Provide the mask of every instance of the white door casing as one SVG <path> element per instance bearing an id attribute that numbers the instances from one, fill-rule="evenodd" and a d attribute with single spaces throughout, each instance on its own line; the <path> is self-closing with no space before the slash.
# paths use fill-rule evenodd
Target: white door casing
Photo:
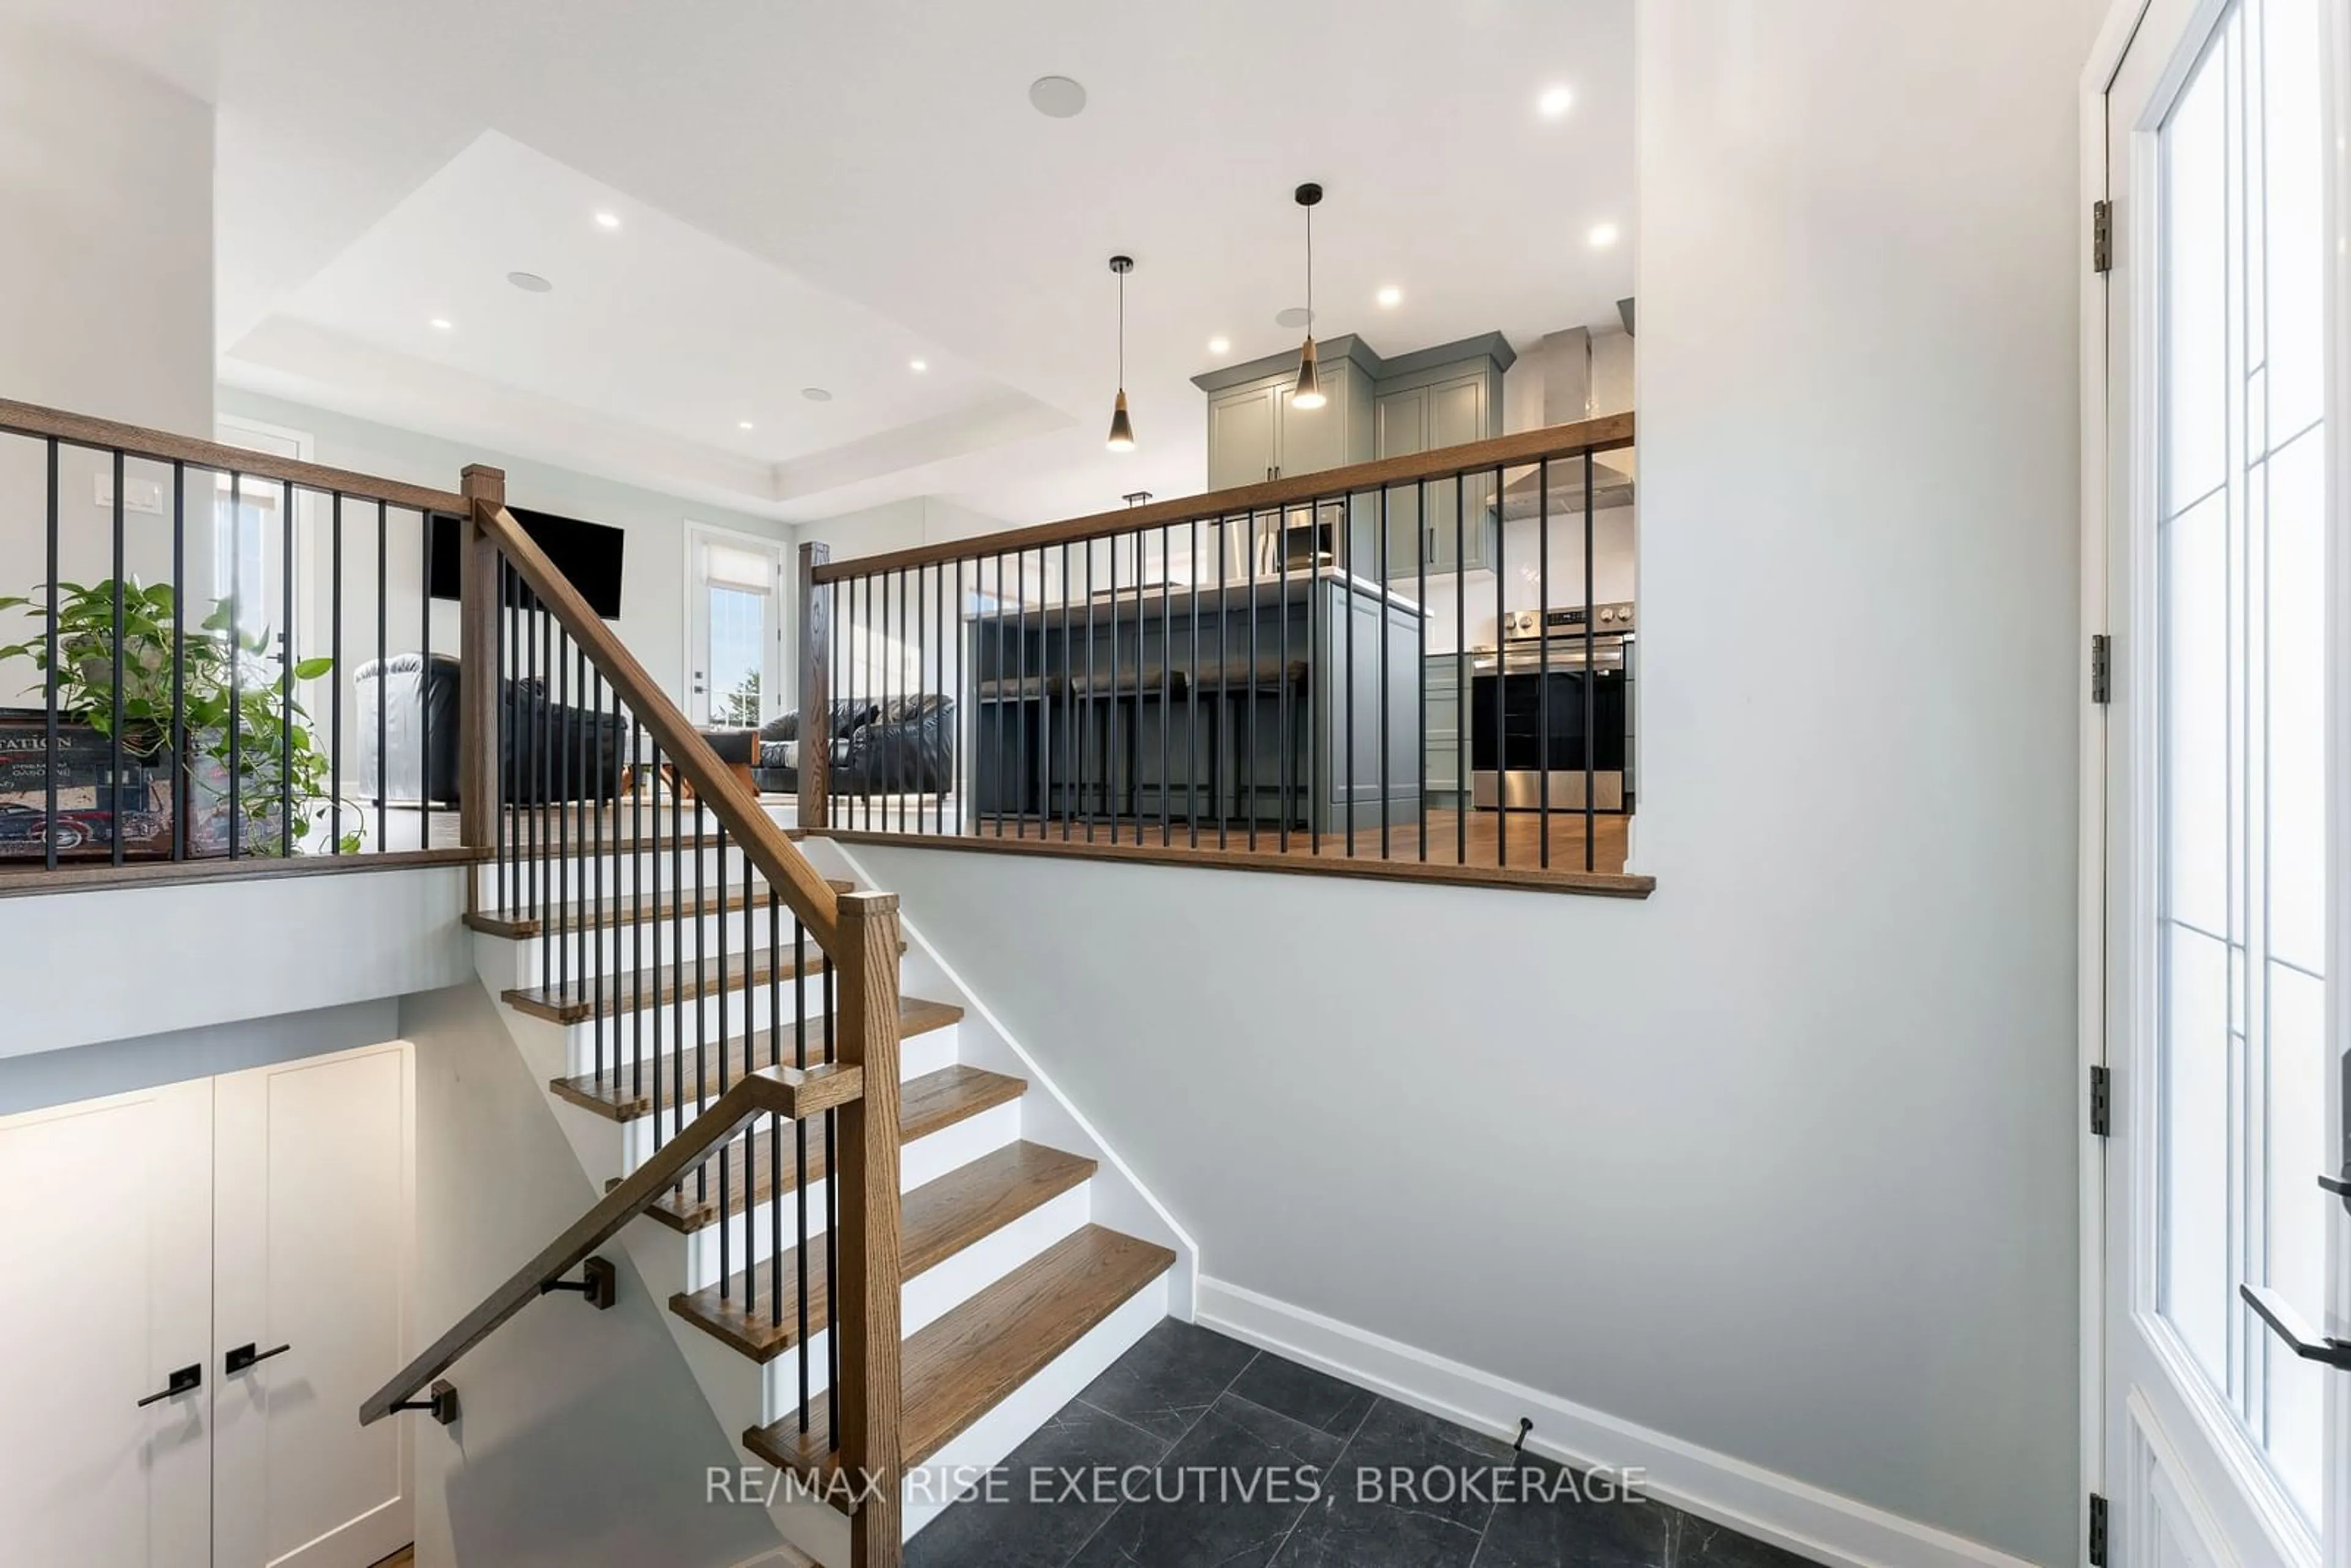
<path id="1" fill-rule="evenodd" d="M 2085 793 L 2104 792 L 2085 821 L 2105 857 L 2085 918 L 2085 1031 L 2114 1072 L 2114 1137 L 2085 1179 L 2085 1212 L 2103 1219 L 2102 1384 L 2090 1380 L 2089 1461 L 2112 1501 L 2110 1564 L 2346 1565 L 2346 1375 L 2298 1361 L 2235 1296 L 2238 1281 L 2273 1286 L 2345 1333 L 2346 1216 L 2314 1185 L 2342 1149 L 2343 998 L 2321 977 L 2345 973 L 2346 814 L 2339 780 L 2350 728 L 2338 649 L 2351 603 L 2340 548 L 2343 338 L 2338 248 L 2324 241 L 2321 192 L 2343 182 L 2345 160 L 2318 107 L 2338 94 L 2342 0 L 2153 0 L 2109 26 L 2099 141 L 2115 211 L 2114 254 L 2096 337 L 2085 549 L 2090 623 L 2115 632 L 2112 707 L 2085 728 Z"/>
<path id="2" fill-rule="evenodd" d="M 692 523 L 685 528 L 684 682 L 682 706 L 696 725 L 757 724 L 796 705 L 785 691 L 785 597 L 789 575 L 785 547 L 777 540 Z M 746 681 L 757 679 L 756 695 L 746 695 Z"/>

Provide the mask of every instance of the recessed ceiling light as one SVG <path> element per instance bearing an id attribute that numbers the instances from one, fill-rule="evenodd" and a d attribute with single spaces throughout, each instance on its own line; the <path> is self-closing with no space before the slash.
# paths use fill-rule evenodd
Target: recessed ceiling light
<path id="1" fill-rule="evenodd" d="M 550 292 L 553 287 L 550 281 L 541 276 L 525 271 L 511 271 L 507 276 L 507 279 L 512 286 L 528 292 L 542 294 Z"/>
<path id="2" fill-rule="evenodd" d="M 1221 335 L 1210 339 L 1207 345 L 1208 351 L 1214 355 L 1225 355 L 1231 351 L 1231 344 L 1229 339 Z"/>
<path id="3" fill-rule="evenodd" d="M 1393 308 L 1400 304 L 1403 297 L 1402 289 L 1396 286 L 1391 285 L 1381 287 L 1376 294 L 1376 302 L 1382 308 Z"/>
<path id="4" fill-rule="evenodd" d="M 608 230 L 617 230 L 621 225 L 621 219 L 617 214 L 610 211 L 600 211 L 594 214 L 594 220 L 599 226 Z"/>
<path id="5" fill-rule="evenodd" d="M 738 423 L 738 430 L 748 432 L 755 428 L 754 422 L 747 420 L 740 420 Z"/>
<path id="6" fill-rule="evenodd" d="M 1594 247 L 1605 247 L 1614 245 L 1620 236 L 1617 225 L 1612 223 L 1604 223 L 1594 226 L 1589 233 L 1588 241 Z"/>
<path id="7" fill-rule="evenodd" d="M 1036 79 L 1029 89 L 1029 100 L 1038 112 L 1052 118 L 1064 119 L 1074 117 L 1082 111 L 1087 102 L 1087 94 L 1082 86 L 1072 78 L 1056 75 L 1049 75 Z"/>
<path id="8" fill-rule="evenodd" d="M 1311 326 L 1314 319 L 1313 312 L 1303 307 L 1293 307 L 1279 311 L 1274 319 L 1276 324 L 1285 329 L 1295 329 Z"/>
<path id="9" fill-rule="evenodd" d="M 436 317 L 431 319 L 430 325 L 436 330 L 446 332 L 453 329 L 453 323 L 449 319 Z"/>
<path id="10" fill-rule="evenodd" d="M 812 386 L 802 389 L 801 394 L 804 399 L 817 402 L 823 402 L 831 401 L 833 394 L 826 388 Z"/>
<path id="11" fill-rule="evenodd" d="M 909 369 L 917 373 L 925 372 L 928 370 L 927 361 L 919 358 L 910 361 Z"/>
<path id="12" fill-rule="evenodd" d="M 1558 119 L 1563 117 L 1573 104 L 1573 95 L 1570 89 L 1562 84 L 1547 89 L 1538 99 L 1538 110 L 1546 119 Z"/>

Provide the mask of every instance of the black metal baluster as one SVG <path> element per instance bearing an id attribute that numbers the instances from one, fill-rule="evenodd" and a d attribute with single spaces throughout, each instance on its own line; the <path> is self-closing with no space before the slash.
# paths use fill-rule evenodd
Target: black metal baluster
<path id="1" fill-rule="evenodd" d="M 1097 639 L 1096 632 L 1094 581 L 1095 540 L 1089 538 L 1085 548 L 1085 674 L 1082 695 L 1082 717 L 1079 716 L 1080 693 L 1075 680 L 1070 688 L 1073 727 L 1082 727 L 1086 733 L 1077 748 L 1080 753 L 1077 766 L 1079 802 L 1085 814 L 1087 842 L 1095 841 L 1095 812 L 1085 782 L 1088 757 L 1093 749 L 1091 743 L 1099 726 L 1095 699 L 1094 668 Z M 1107 800 L 1107 783 L 1102 797 Z"/>
<path id="2" fill-rule="evenodd" d="M 1160 765 L 1158 781 L 1162 848 L 1167 847 L 1171 841 L 1170 804 L 1171 795 L 1170 730 L 1173 723 L 1171 677 L 1173 645 L 1170 617 L 1170 577 L 1167 525 L 1160 527 L 1160 616 L 1158 632 L 1160 645 Z"/>
<path id="3" fill-rule="evenodd" d="M 296 658 L 294 615 L 294 524 L 295 489 L 290 480 L 284 482 L 281 499 L 281 544 L 280 715 L 280 854 L 289 858 L 293 852 L 293 686 Z M 118 486 L 117 504 L 119 512 L 120 497 Z"/>
<path id="4" fill-rule="evenodd" d="M 721 935 L 716 956 L 716 1046 L 719 1095 L 723 1096 L 728 1086 L 731 1038 L 728 1028 L 726 949 L 724 938 L 724 915 L 727 894 L 727 834 L 723 821 L 716 830 L 716 912 L 696 919 L 697 954 L 700 950 L 704 919 L 716 919 Z M 718 1170 L 719 1295 L 723 1304 L 732 1297 L 731 1258 L 730 1150 L 723 1143 L 716 1151 Z M 749 1170 L 747 1160 L 753 1130 L 747 1127 L 744 1130 L 746 1218 L 749 1214 Z M 697 1072 L 697 1112 L 705 1107 L 707 1072 Z M 697 850 L 702 846 L 701 813 L 697 810 Z M 744 1252 L 747 1282 L 750 1254 L 747 1244 Z"/>
<path id="5" fill-rule="evenodd" d="M 769 1144 L 769 1223 L 770 1227 L 769 1304 L 771 1325 L 779 1326 L 782 1320 L 782 1258 L 785 1251 L 782 1227 L 782 1138 L 779 1122 L 771 1115 Z M 781 904 L 777 890 L 771 883 L 768 889 L 768 939 L 770 998 L 769 1067 L 780 1067 L 783 1022 L 782 998 Z M 798 1011 L 800 977 L 796 970 L 792 977 L 795 1007 Z"/>
<path id="6" fill-rule="evenodd" d="M 1356 856 L 1356 788 L 1355 663 L 1354 632 L 1355 617 L 1353 612 L 1353 585 L 1351 581 L 1342 635 L 1344 697 L 1343 711 L 1344 748 L 1346 753 L 1343 795 L 1345 817 L 1345 857 L 1352 860 Z"/>
<path id="7" fill-rule="evenodd" d="M 810 1269 L 808 1188 L 809 1181 L 809 1144 L 807 1118 L 795 1118 L 795 1177 L 799 1259 L 797 1342 L 799 1385 L 799 1431 L 804 1437 L 809 1427 L 810 1345 L 810 1316 L 809 1297 Z M 808 967 L 806 929 L 796 914 L 793 921 L 795 988 L 794 1041 L 794 1067 L 804 1072 L 809 1063 L 805 992 Z M 959 607 L 961 602 L 960 567 L 958 562 L 957 583 Z"/>
<path id="8" fill-rule="evenodd" d="M 1420 690 L 1418 799 L 1416 830 L 1419 861 L 1425 864 L 1428 858 L 1427 839 L 1428 753 L 1426 668 L 1427 553 L 1428 530 L 1426 517 L 1426 479 L 1417 479 L 1416 483 L 1416 503 L 1413 510 L 1416 536 L 1417 625 L 1421 628 L 1420 651 L 1415 665 Z M 1386 533 L 1385 512 L 1387 491 L 1382 488 L 1382 533 Z M 1457 697 L 1457 739 L 1458 735 L 1460 708 Z"/>
<path id="9" fill-rule="evenodd" d="M 1382 861 L 1389 860 L 1392 854 L 1391 725 L 1389 680 L 1391 606 L 1388 598 L 1390 567 L 1386 509 L 1386 489 L 1379 491 L 1379 528 L 1375 546 L 1380 617 L 1378 642 L 1377 716 Z"/>
<path id="10" fill-rule="evenodd" d="M 1287 507 L 1275 512 L 1279 665 L 1276 674 L 1275 710 L 1277 742 L 1280 748 L 1278 847 L 1282 853 L 1288 853 L 1291 826 L 1295 814 L 1294 749 L 1290 722 L 1290 702 L 1288 678 L 1290 612 Z"/>
<path id="11" fill-rule="evenodd" d="M 124 831 L 128 824 L 123 808 L 123 698 L 124 656 L 122 645 L 126 609 L 124 580 L 124 453 L 118 448 L 112 452 L 111 544 L 111 572 L 110 773 L 108 808 L 110 858 L 114 865 L 125 863 Z"/>
<path id="12" fill-rule="evenodd" d="M 1217 520 L 1217 619 L 1218 695 L 1217 712 L 1217 750 L 1211 766 L 1217 776 L 1211 782 L 1212 810 L 1216 810 L 1217 847 L 1221 850 L 1228 846 L 1229 809 L 1221 793 L 1225 772 L 1238 754 L 1235 736 L 1239 727 L 1230 703 L 1230 670 L 1228 653 L 1229 608 L 1228 584 L 1229 560 L 1229 518 L 1220 514 Z"/>
<path id="13" fill-rule="evenodd" d="M 1495 696 L 1497 864 L 1507 867 L 1510 809 L 1507 794 L 1507 776 L 1509 768 L 1506 687 L 1508 684 L 1505 629 L 1507 619 L 1504 595 L 1507 582 L 1505 541 L 1498 517 L 1494 548 L 1495 608 Z M 1457 533 L 1466 525 L 1466 508 L 1457 513 Z M 1464 558 L 1457 548 L 1457 562 Z M 1461 478 L 1457 475 L 1457 491 Z"/>
<path id="14" fill-rule="evenodd" d="M 651 1107 L 655 1132 L 654 1145 L 657 1150 L 667 1142 L 662 1122 L 664 1093 L 662 1051 L 664 1016 L 661 986 L 663 945 L 661 895 L 662 849 L 661 835 L 661 800 L 658 790 L 663 767 L 659 743 L 647 732 L 645 738 L 646 771 L 637 777 L 637 813 L 649 831 L 647 849 L 632 870 L 639 898 L 640 940 L 649 945 L 650 954 L 639 953 L 632 973 L 632 1002 L 641 1024 L 649 1018 L 652 1036 Z M 654 985 L 651 1006 L 647 1006 L 643 988 L 649 973 Z"/>
<path id="15" fill-rule="evenodd" d="M 673 754 L 668 788 L 671 814 L 672 884 L 668 903 L 671 935 L 671 974 L 655 976 L 657 984 L 668 984 L 671 993 L 673 1049 L 671 1053 L 673 1113 L 682 1132 L 686 1101 L 684 1059 L 687 1049 L 685 1006 L 686 957 L 681 919 L 688 891 L 683 851 L 684 836 L 683 792 L 684 780 Z M 707 1160 L 695 1165 L 696 1202 L 707 1201 Z M 701 1037 L 698 1018 L 694 1040 L 698 1046 Z M 700 864 L 696 861 L 695 884 L 699 887 Z"/>
<path id="16" fill-rule="evenodd" d="M 1552 755 L 1554 734 L 1552 725 L 1549 655 L 1550 621 L 1549 459 L 1540 459 L 1537 465 L 1538 494 L 1538 585 L 1536 615 L 1540 636 L 1538 646 L 1539 811 L 1539 866 L 1550 869 L 1552 808 L 1551 788 Z M 1586 563 L 1586 600 L 1590 598 L 1589 567 Z M 1498 537 L 1506 523 L 1498 517 Z M 1585 677 L 1588 684 L 1592 673 L 1587 664 Z"/>
<path id="17" fill-rule="evenodd" d="M 606 1063 L 605 978 L 609 969 L 617 963 L 622 936 L 616 922 L 610 921 L 604 904 L 604 833 L 606 765 L 611 756 L 603 748 L 604 685 L 601 671 L 593 671 L 592 727 L 591 735 L 593 776 L 588 791 L 591 834 L 590 866 L 589 914 L 586 922 L 596 1076 L 600 1084 L 603 1082 Z"/>
<path id="18" fill-rule="evenodd" d="M 1244 696 L 1248 707 L 1247 740 L 1237 752 L 1245 783 L 1246 811 L 1249 850 L 1258 849 L 1258 774 L 1259 706 L 1258 696 L 1259 669 L 1258 584 L 1261 570 L 1258 515 L 1249 513 L 1249 559 L 1247 564 L 1249 646 Z"/>
<path id="19" fill-rule="evenodd" d="M 950 651 L 946 566 L 942 564 L 935 568 L 938 584 L 934 599 L 935 666 L 937 692 L 942 705 L 939 713 L 942 744 L 948 748 L 949 767 L 939 779 L 935 808 L 936 831 L 943 836 L 947 832 L 948 795 L 954 783 L 956 764 L 962 751 L 958 734 L 950 726 L 950 718 L 958 727 L 965 719 L 963 703 L 953 700 L 958 695 L 950 685 L 947 664 Z"/>
<path id="20" fill-rule="evenodd" d="M 44 682 L 45 740 L 44 772 L 46 801 L 43 831 L 45 867 L 54 871 L 58 863 L 57 819 L 58 811 L 57 759 L 58 752 L 59 618 L 60 603 L 58 443 L 53 438 L 47 440 L 46 569 L 47 597 Z"/>
<path id="21" fill-rule="evenodd" d="M 1457 733 L 1459 758 L 1457 768 L 1456 825 L 1457 865 L 1467 865 L 1467 826 L 1474 802 L 1474 746 L 1471 739 L 1475 708 L 1474 691 L 1469 676 L 1466 610 L 1466 579 L 1461 552 L 1461 477 L 1457 474 L 1454 477 L 1457 547 L 1453 560 L 1456 591 L 1455 652 L 1458 710 Z M 1420 481 L 1425 503 L 1426 482 Z"/>
<path id="22" fill-rule="evenodd" d="M 758 1070 L 756 1057 L 756 999 L 759 968 L 753 928 L 756 902 L 753 888 L 753 866 L 749 852 L 744 850 L 741 865 L 743 1018 L 746 1042 L 741 1072 L 747 1077 Z M 742 1219 L 745 1273 L 743 1312 L 747 1322 L 756 1304 L 756 1252 L 754 1244 L 757 1191 L 752 1156 L 756 1149 L 756 1137 L 747 1135 L 742 1184 L 745 1199 Z M 768 1147 L 772 1157 L 778 1131 L 778 1120 L 772 1112 L 768 1118 Z M 771 1053 L 777 1019 L 771 1009 L 768 1026 Z M 769 1197 L 771 1211 L 778 1195 L 771 1184 Z M 721 921 L 721 951 L 725 950 L 723 904 Z M 771 981 L 773 968 L 771 953 L 768 967 Z"/>
<path id="23" fill-rule="evenodd" d="M 1019 698 L 1012 711 L 1016 714 L 1015 804 L 1018 836 L 1026 840 L 1030 773 L 1028 669 L 1027 580 L 1027 551 L 1021 550 L 1015 556 L 1015 640 Z"/>
<path id="24" fill-rule="evenodd" d="M 170 776 L 172 779 L 172 861 L 185 860 L 189 849 L 187 831 L 195 802 L 186 727 L 185 710 L 185 463 L 176 460 L 172 464 L 173 507 L 172 517 L 172 653 Z M 337 574 L 339 595 L 340 577 L 339 552 Z"/>
<path id="25" fill-rule="evenodd" d="M 1303 685 L 1305 751 L 1303 789 L 1308 799 L 1307 823 L 1310 856 L 1319 856 L 1322 819 L 1332 781 L 1328 766 L 1317 767 L 1322 752 L 1322 737 L 1316 727 L 1314 688 L 1317 683 L 1311 676 Z M 1327 586 L 1321 569 L 1321 502 L 1310 499 L 1308 506 L 1308 549 L 1306 567 L 1306 651 L 1310 672 L 1322 669 L 1321 632 L 1324 611 L 1322 601 Z M 1333 568 L 1339 564 L 1340 533 L 1353 531 L 1347 527 L 1348 516 L 1344 504 L 1333 525 Z M 1352 539 L 1348 543 L 1347 570 L 1353 578 Z"/>
<path id="26" fill-rule="evenodd" d="M 331 491 L 330 552 L 331 593 L 329 667 L 330 695 L 329 785 L 329 853 L 341 854 L 340 814 L 341 807 L 340 773 L 344 672 L 341 634 L 343 571 L 342 491 Z M 481 874 L 475 868 L 468 872 L 469 877 Z"/>
<path id="27" fill-rule="evenodd" d="M 824 1113 L 823 1130 L 827 1223 L 825 1234 L 826 1276 L 829 1292 L 839 1273 L 837 1249 L 839 1201 L 835 1158 L 836 1113 L 830 1108 Z M 828 1332 L 828 1449 L 839 1448 L 840 1334 Z M 824 967 L 823 1051 L 825 1063 L 831 1066 L 837 1060 L 835 1032 L 837 998 L 831 956 L 826 954 Z M 829 1316 L 837 1324 L 838 1312 L 829 1312 Z"/>
<path id="28" fill-rule="evenodd" d="M 242 674 L 244 665 L 241 599 L 243 552 L 241 474 L 231 472 L 231 586 L 227 628 L 230 660 L 230 700 L 227 718 L 228 742 L 229 859 L 239 859 L 243 852 L 243 821 L 246 797 L 243 786 L 242 727 Z"/>
<path id="29" fill-rule="evenodd" d="M 554 622 L 542 604 L 538 617 L 539 633 L 534 653 L 531 702 L 530 750 L 534 778 L 532 799 L 534 845 L 534 913 L 538 922 L 540 954 L 539 982 L 542 988 L 550 985 L 555 963 L 553 947 L 555 919 L 550 902 L 555 868 L 549 852 L 551 843 L 547 813 L 553 789 L 550 774 L 549 727 L 551 720 L 547 695 L 547 682 L 554 664 Z"/>
<path id="30" fill-rule="evenodd" d="M 628 719 L 628 889 L 630 903 L 630 962 L 626 978 L 631 997 L 631 1092 L 632 1098 L 642 1098 L 645 1092 L 643 977 L 646 962 L 647 919 L 644 906 L 645 799 L 641 757 L 642 729 L 632 712 Z M 622 707 L 617 688 L 613 695 L 616 721 Z M 657 1092 L 658 1071 L 653 1075 Z"/>
<path id="31" fill-rule="evenodd" d="M 419 511 L 421 549 L 420 602 L 420 642 L 422 666 L 417 686 L 419 716 L 419 788 L 421 820 L 420 847 L 432 847 L 431 714 L 428 697 L 432 668 L 431 647 L 432 602 L 431 592 L 433 554 L 434 514 Z"/>
<path id="32" fill-rule="evenodd" d="M 1116 782 L 1121 753 L 1118 744 L 1118 722 L 1122 684 L 1120 666 L 1121 644 L 1119 623 L 1118 573 L 1119 541 L 1113 537 L 1108 543 L 1108 608 L 1110 615 L 1110 642 L 1107 670 L 1109 697 L 1102 766 L 1104 800 L 1110 814 L 1110 842 L 1114 845 L 1120 842 L 1120 807 L 1122 797 Z"/>
<path id="33" fill-rule="evenodd" d="M 955 798 L 956 831 L 960 834 L 967 819 L 977 830 L 977 816 L 969 803 L 969 778 L 971 764 L 967 752 L 975 748 L 963 745 L 963 729 L 967 725 L 976 743 L 980 723 L 978 708 L 961 702 L 957 705 L 957 731 L 951 738 L 951 768 L 947 784 Z M 951 634 L 955 637 L 959 689 L 976 695 L 978 685 L 976 668 L 970 680 L 962 678 L 967 656 L 967 641 L 976 642 L 976 631 L 968 640 L 964 626 L 966 600 L 963 586 L 963 561 L 959 557 L 955 562 L 955 606 Z M 940 808 L 942 832 L 946 831 L 947 803 L 943 797 Z M 945 580 L 943 568 L 942 587 L 944 592 Z"/>
<path id="34" fill-rule="evenodd" d="M 380 852 L 390 849 L 387 836 L 390 786 L 387 729 L 389 699 L 389 674 L 387 670 L 388 612 L 388 525 L 385 501 L 376 500 L 376 612 L 377 727 L 376 773 L 377 844 Z"/>
<path id="35" fill-rule="evenodd" d="M 1196 516 L 1188 520 L 1189 567 L 1186 573 L 1190 638 L 1187 666 L 1186 810 L 1188 847 L 1196 850 L 1199 844 L 1197 787 L 1198 778 L 1199 620 L 1201 590 L 1199 565 L 1199 518 Z"/>
<path id="36" fill-rule="evenodd" d="M 1593 507 L 1595 500 L 1593 447 L 1583 449 L 1583 526 L 1584 596 L 1584 658 L 1583 754 L 1584 766 L 1584 867 L 1588 872 L 1596 869 L 1595 736 L 1597 727 L 1596 688 L 1598 676 L 1593 628 L 1594 573 Z"/>

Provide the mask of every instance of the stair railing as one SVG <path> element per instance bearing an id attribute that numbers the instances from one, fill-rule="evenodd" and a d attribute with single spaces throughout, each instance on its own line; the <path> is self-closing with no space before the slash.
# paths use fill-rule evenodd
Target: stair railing
<path id="1" fill-rule="evenodd" d="M 539 987 L 567 1019 L 572 1086 L 651 1128 L 652 1156 L 367 1402 L 363 1421 L 400 1407 L 633 1218 L 658 1205 L 693 1228 L 716 1228 L 720 1296 L 737 1311 L 795 1327 L 799 1416 L 810 1484 L 853 1487 L 852 1561 L 860 1568 L 893 1566 L 900 1552 L 899 925 L 894 894 L 835 892 L 761 807 L 740 765 L 724 761 L 505 507 L 503 475 L 475 466 L 463 479 L 472 515 L 462 561 L 461 800 L 465 842 L 491 851 L 475 894 L 512 936 L 535 942 Z"/>

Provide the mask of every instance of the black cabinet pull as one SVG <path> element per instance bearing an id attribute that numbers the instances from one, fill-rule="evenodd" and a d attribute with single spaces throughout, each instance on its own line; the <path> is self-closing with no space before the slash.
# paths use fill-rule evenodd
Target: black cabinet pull
<path id="1" fill-rule="evenodd" d="M 225 1375 L 233 1375 L 246 1370 L 259 1363 L 287 1353 L 291 1348 L 290 1344 L 282 1344 L 270 1350 L 257 1352 L 256 1343 L 247 1343 L 229 1350 L 225 1356 Z"/>
<path id="2" fill-rule="evenodd" d="M 2339 1370 L 2351 1370 L 2351 1341 L 2325 1337 L 2311 1330 L 2290 1303 L 2273 1290 L 2241 1283 L 2240 1296 L 2292 1350 L 2297 1357 Z"/>
<path id="3" fill-rule="evenodd" d="M 165 1399 L 197 1389 L 202 1384 L 202 1368 L 200 1364 L 193 1364 L 172 1371 L 169 1375 L 167 1385 L 163 1389 L 136 1401 L 137 1407 L 143 1407 Z"/>

